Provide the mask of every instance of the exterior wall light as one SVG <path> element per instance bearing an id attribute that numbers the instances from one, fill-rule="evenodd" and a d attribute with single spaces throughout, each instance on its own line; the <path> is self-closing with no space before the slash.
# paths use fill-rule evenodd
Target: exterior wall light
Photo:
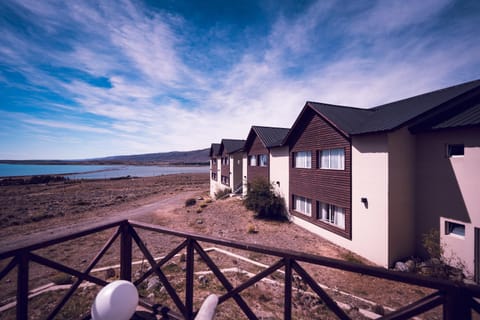
<path id="1" fill-rule="evenodd" d="M 361 200 L 362 203 L 364 204 L 365 208 L 369 209 L 368 208 L 368 199 L 366 197 L 362 197 Z"/>

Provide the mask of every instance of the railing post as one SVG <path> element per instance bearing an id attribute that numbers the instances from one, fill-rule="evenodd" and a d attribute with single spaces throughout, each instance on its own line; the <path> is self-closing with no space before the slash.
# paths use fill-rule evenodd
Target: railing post
<path id="1" fill-rule="evenodd" d="M 131 281 L 132 275 L 132 237 L 130 231 L 130 226 L 127 220 L 120 225 L 121 230 L 120 247 L 120 279 L 124 280 Z"/>
<path id="2" fill-rule="evenodd" d="M 193 296 L 194 274 L 194 240 L 189 238 L 187 240 L 187 244 L 186 251 L 187 249 L 186 258 L 186 284 L 185 303 L 187 315 L 186 313 L 186 319 L 193 319 Z"/>
<path id="3" fill-rule="evenodd" d="M 16 315 L 16 319 L 24 320 L 28 319 L 28 296 L 29 286 L 28 288 L 29 280 L 29 268 L 28 253 L 23 251 L 18 254 L 17 282 L 17 294 Z"/>
<path id="4" fill-rule="evenodd" d="M 284 318 L 285 320 L 289 320 L 291 319 L 292 307 L 292 269 L 291 260 L 290 258 L 286 258 L 285 269 L 285 282 L 284 303 Z"/>
<path id="5" fill-rule="evenodd" d="M 456 320 L 454 319 L 471 320 L 472 318 L 472 314 L 470 305 L 470 301 L 471 297 L 465 288 L 459 287 L 454 287 L 446 292 L 446 300 L 443 309 L 443 319 L 446 320 Z"/>

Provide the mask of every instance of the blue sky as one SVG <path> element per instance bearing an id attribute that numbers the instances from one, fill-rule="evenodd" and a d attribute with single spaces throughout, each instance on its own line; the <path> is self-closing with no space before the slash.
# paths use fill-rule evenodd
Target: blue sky
<path id="1" fill-rule="evenodd" d="M 480 78 L 480 1 L 423 0 L 353 1 L 245 1 L 144 1 L 136 0 L 88 1 L 8 0 L 0 2 L 0 159 L 77 159 L 126 154 L 134 154 L 205 148 L 223 138 L 245 138 L 251 125 L 290 127 L 307 100 L 360 107 L 370 107 L 448 86 Z"/>

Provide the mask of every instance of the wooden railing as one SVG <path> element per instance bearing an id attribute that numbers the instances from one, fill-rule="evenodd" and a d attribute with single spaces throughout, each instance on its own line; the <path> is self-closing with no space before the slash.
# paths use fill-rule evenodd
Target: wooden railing
<path id="1" fill-rule="evenodd" d="M 146 279 L 155 274 L 180 313 L 175 313 L 164 307 L 141 300 L 141 305 L 170 318 L 193 319 L 196 313 L 194 309 L 194 272 L 195 262 L 194 255 L 198 254 L 203 262 L 207 265 L 225 289 L 225 293 L 219 297 L 219 305 L 228 300 L 233 300 L 248 319 L 257 319 L 257 315 L 239 293 L 254 285 L 259 281 L 281 269 L 284 273 L 284 319 L 292 319 L 292 293 L 294 289 L 294 271 L 339 319 L 350 319 L 349 315 L 341 308 L 301 265 L 303 263 L 322 266 L 433 289 L 432 293 L 413 303 L 407 305 L 385 315 L 380 319 L 408 319 L 443 305 L 443 319 L 472 319 L 472 310 L 480 314 L 480 290 L 478 286 L 469 285 L 390 271 L 382 268 L 363 265 L 297 252 L 289 251 L 177 231 L 139 222 L 124 220 L 91 228 L 67 235 L 53 237 L 47 240 L 17 248 L 0 251 L 0 261 L 12 259 L 0 272 L 0 280 L 17 267 L 16 292 L 16 319 L 27 319 L 29 315 L 29 268 L 32 262 L 73 276 L 77 279 L 45 319 L 54 319 L 83 282 L 88 282 L 104 287 L 108 282 L 90 273 L 116 240 L 120 237 L 120 270 L 119 275 L 121 279 L 132 281 L 132 250 L 134 242 L 149 264 L 149 268 L 132 283 L 139 287 Z M 235 287 L 231 283 L 201 244 L 208 244 L 260 253 L 276 259 L 274 263 L 257 274 Z M 83 271 L 78 270 L 39 255 L 34 251 L 67 241 L 100 232 L 111 228 L 116 228 L 113 234 Z M 139 234 L 140 229 L 180 238 L 182 242 L 157 262 L 147 247 L 146 243 Z M 185 253 L 185 295 L 183 300 L 162 269 L 178 253 Z"/>

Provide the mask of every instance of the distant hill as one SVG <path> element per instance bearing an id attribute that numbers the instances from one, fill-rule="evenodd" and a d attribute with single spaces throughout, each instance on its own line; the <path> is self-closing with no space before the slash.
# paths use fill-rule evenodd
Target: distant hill
<path id="1" fill-rule="evenodd" d="M 183 163 L 192 164 L 204 164 L 208 163 L 209 159 L 209 148 L 204 149 L 191 151 L 178 151 L 162 153 L 154 153 L 135 155 L 125 155 L 106 157 L 103 158 L 89 159 L 93 161 L 106 162 L 123 162 L 146 163 L 172 163 L 179 164 Z"/>
<path id="2" fill-rule="evenodd" d="M 179 151 L 160 153 L 154 153 L 134 155 L 124 155 L 90 159 L 78 160 L 0 160 L 0 163 L 27 164 L 135 164 L 139 165 L 156 164 L 171 164 L 180 165 L 184 164 L 207 165 L 209 160 L 209 148 L 191 151 Z"/>

